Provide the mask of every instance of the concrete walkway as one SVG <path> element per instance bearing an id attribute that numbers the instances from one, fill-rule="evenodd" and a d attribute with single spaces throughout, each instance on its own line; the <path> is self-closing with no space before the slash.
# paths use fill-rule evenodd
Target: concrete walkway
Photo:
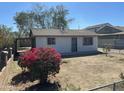
<path id="1" fill-rule="evenodd" d="M 110 49 L 112 50 L 108 53 L 115 53 L 124 54 L 124 49 Z M 103 52 L 103 49 L 102 48 L 98 48 L 98 51 Z"/>

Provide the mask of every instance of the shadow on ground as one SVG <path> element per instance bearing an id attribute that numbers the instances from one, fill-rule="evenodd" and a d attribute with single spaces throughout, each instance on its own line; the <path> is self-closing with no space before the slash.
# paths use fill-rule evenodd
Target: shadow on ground
<path id="1" fill-rule="evenodd" d="M 11 83 L 13 85 L 17 85 L 22 83 L 26 83 L 32 80 L 30 80 L 30 76 L 31 76 L 29 72 L 24 72 L 20 73 L 13 77 Z"/>
<path id="2" fill-rule="evenodd" d="M 54 84 L 50 83 L 46 83 L 42 84 L 38 83 L 38 84 L 31 86 L 27 88 L 26 87 L 24 91 L 59 91 L 59 90 L 61 86 L 57 83 L 52 83 Z"/>
<path id="3" fill-rule="evenodd" d="M 43 84 L 40 83 L 33 85 L 29 87 L 27 87 L 22 91 L 58 91 L 61 87 L 59 83 L 58 82 L 54 83 L 51 83 L 47 82 Z M 31 75 L 29 72 L 24 72 L 19 74 L 18 74 L 12 78 L 11 85 L 25 84 L 32 81 L 30 79 Z"/>
<path id="4" fill-rule="evenodd" d="M 95 55 L 104 54 L 103 52 L 98 51 L 96 52 L 87 52 L 81 53 L 83 52 L 79 53 L 76 53 L 64 55 L 62 55 L 62 58 L 69 58 L 76 57 L 87 56 L 91 56 Z"/>

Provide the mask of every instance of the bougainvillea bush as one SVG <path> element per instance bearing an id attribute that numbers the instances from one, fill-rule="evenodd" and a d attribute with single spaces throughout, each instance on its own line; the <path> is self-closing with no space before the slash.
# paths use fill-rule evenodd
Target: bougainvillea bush
<path id="1" fill-rule="evenodd" d="M 31 74 L 31 80 L 33 81 L 38 79 L 42 82 L 46 82 L 49 75 L 55 76 L 56 73 L 59 73 L 60 67 L 61 55 L 53 48 L 32 48 L 32 49 L 26 52 L 19 57 L 18 65 L 22 68 L 27 69 Z"/>

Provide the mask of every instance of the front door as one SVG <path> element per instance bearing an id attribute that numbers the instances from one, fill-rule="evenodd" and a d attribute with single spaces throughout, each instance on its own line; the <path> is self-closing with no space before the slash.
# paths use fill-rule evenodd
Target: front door
<path id="1" fill-rule="evenodd" d="M 77 38 L 72 38 L 72 43 L 71 41 L 72 45 L 71 43 L 72 51 L 73 52 L 77 52 Z"/>

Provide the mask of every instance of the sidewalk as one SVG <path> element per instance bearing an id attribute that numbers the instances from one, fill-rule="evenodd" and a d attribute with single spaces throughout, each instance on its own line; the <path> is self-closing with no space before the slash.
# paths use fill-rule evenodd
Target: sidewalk
<path id="1" fill-rule="evenodd" d="M 115 53 L 124 54 L 124 49 L 110 49 L 112 50 L 108 53 Z M 103 49 L 102 48 L 98 48 L 98 51 L 103 52 Z"/>

